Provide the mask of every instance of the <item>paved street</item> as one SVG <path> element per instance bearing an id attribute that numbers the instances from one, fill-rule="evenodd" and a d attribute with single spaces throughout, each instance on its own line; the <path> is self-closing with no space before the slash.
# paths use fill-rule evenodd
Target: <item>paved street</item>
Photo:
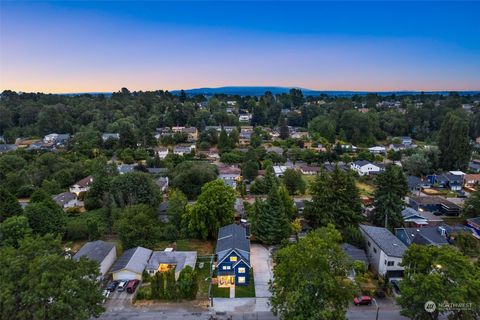
<path id="1" fill-rule="evenodd" d="M 254 272 L 255 288 L 256 298 L 267 298 L 271 296 L 268 286 L 269 281 L 273 278 L 272 264 L 272 260 L 268 248 L 262 245 L 255 243 L 251 244 L 251 255 L 250 259 Z"/>

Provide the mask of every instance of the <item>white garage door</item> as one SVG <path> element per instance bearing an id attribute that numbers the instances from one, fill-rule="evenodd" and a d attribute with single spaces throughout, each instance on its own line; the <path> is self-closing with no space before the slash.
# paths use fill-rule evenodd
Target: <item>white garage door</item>
<path id="1" fill-rule="evenodd" d="M 116 280 L 130 280 L 137 279 L 141 280 L 141 274 L 138 274 L 130 271 L 124 270 L 121 271 L 113 273 L 113 279 Z"/>

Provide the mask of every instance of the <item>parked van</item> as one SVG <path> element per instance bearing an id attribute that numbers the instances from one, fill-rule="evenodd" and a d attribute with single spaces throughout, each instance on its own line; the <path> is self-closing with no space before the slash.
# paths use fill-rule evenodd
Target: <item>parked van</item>
<path id="1" fill-rule="evenodd" d="M 118 284 L 117 290 L 118 292 L 122 292 L 126 290 L 125 289 L 128 283 L 128 281 L 123 281 L 123 280 Z"/>
<path id="2" fill-rule="evenodd" d="M 130 280 L 126 288 L 127 292 L 131 294 L 135 292 L 137 285 L 138 287 L 139 282 L 140 281 L 136 279 L 134 280 Z"/>

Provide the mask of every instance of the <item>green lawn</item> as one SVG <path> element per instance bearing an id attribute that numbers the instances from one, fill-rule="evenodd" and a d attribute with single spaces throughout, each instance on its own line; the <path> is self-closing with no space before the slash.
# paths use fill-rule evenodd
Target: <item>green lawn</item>
<path id="1" fill-rule="evenodd" d="M 212 285 L 212 297 L 221 298 L 229 298 L 230 296 L 230 292 L 229 288 L 219 288 L 218 285 Z"/>
<path id="2" fill-rule="evenodd" d="M 213 253 L 214 245 L 211 241 L 205 241 L 197 239 L 180 239 L 176 241 L 176 251 L 197 251 L 198 256 L 210 255 Z M 173 242 L 165 241 L 161 241 L 157 243 L 154 249 L 157 250 L 163 250 L 168 247 L 172 246 Z"/>
<path id="3" fill-rule="evenodd" d="M 254 278 L 253 269 L 254 268 L 250 269 L 250 281 L 248 286 L 235 286 L 235 297 L 238 298 L 244 298 L 255 297 L 255 289 Z"/>
<path id="4" fill-rule="evenodd" d="M 208 298 L 208 291 L 209 285 L 211 281 L 210 276 L 210 269 L 211 267 L 210 260 L 206 259 L 202 259 L 199 261 L 197 261 L 196 267 L 198 286 L 197 298 Z M 202 263 L 203 261 L 203 266 L 204 267 L 200 268 L 200 263 Z"/>

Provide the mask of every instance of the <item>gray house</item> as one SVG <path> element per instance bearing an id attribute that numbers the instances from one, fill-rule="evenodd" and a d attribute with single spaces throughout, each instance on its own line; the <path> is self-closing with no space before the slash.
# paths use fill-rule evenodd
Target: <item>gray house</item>
<path id="1" fill-rule="evenodd" d="M 74 255 L 73 259 L 78 261 L 83 257 L 89 260 L 96 261 L 99 265 L 99 269 L 102 276 L 106 274 L 111 267 L 115 261 L 116 257 L 116 248 L 114 244 L 100 240 L 96 240 L 98 241 L 88 242 Z"/>
<path id="2" fill-rule="evenodd" d="M 367 255 L 371 266 L 378 272 L 378 274 L 390 280 L 402 278 L 404 269 L 401 264 L 404 253 L 407 248 L 403 242 L 402 242 L 387 229 L 383 228 L 365 225 L 360 225 L 359 228 L 365 238 Z"/>
<path id="3" fill-rule="evenodd" d="M 141 280 L 143 272 L 145 268 L 152 253 L 152 250 L 141 247 L 137 247 L 126 250 L 122 255 L 116 262 L 112 268 L 112 274 L 114 280 L 131 280 L 136 279 Z"/>
<path id="4" fill-rule="evenodd" d="M 169 252 L 167 248 L 166 251 L 157 251 L 153 252 L 150 258 L 146 267 L 146 271 L 152 276 L 158 272 L 165 272 L 174 269 L 175 271 L 175 278 L 178 279 L 180 273 L 185 267 L 189 266 L 193 269 L 195 269 L 196 262 L 197 258 L 197 251 L 170 251 Z"/>

